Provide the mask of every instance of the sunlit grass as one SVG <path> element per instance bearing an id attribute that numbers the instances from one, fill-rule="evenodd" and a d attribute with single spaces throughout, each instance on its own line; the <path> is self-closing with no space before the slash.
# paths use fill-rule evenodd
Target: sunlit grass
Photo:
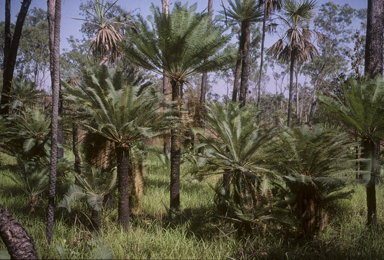
<path id="1" fill-rule="evenodd" d="M 102 238 L 101 244 L 110 249 L 115 259 L 285 259 L 381 259 L 384 254 L 384 239 L 382 235 L 384 224 L 384 192 L 382 187 L 377 188 L 377 200 L 379 227 L 379 232 L 372 232 L 366 225 L 366 206 L 365 187 L 358 185 L 351 185 L 347 188 L 356 190 L 350 200 L 338 201 L 330 210 L 330 222 L 328 227 L 311 241 L 300 238 L 295 233 L 273 227 L 267 230 L 265 234 L 261 233 L 252 240 L 237 240 L 235 230 L 215 217 L 214 192 L 211 188 L 221 176 L 213 176 L 202 181 L 192 180 L 188 174 L 190 165 L 183 163 L 181 171 L 181 205 L 182 211 L 178 219 L 172 222 L 168 220 L 167 208 L 169 204 L 169 169 L 157 159 L 156 154 L 161 152 L 161 147 L 152 147 L 148 149 L 146 186 L 141 206 L 141 214 L 132 217 L 129 232 L 123 232 L 117 224 L 116 196 L 114 200 L 115 208 L 112 212 L 105 212 L 102 216 L 102 228 L 98 237 Z M 40 258 L 60 259 L 55 245 L 61 245 L 70 259 L 93 258 L 97 246 L 92 246 L 91 238 L 97 236 L 91 232 L 90 209 L 85 202 L 78 202 L 71 213 L 62 208 L 57 208 L 54 229 L 53 243 L 48 246 L 45 235 L 47 195 L 43 194 L 37 205 L 35 213 L 29 213 L 28 198 L 6 175 L 10 174 L 7 165 L 17 162 L 12 158 L 0 154 L 1 165 L 0 172 L 0 203 L 12 212 L 35 240 Z M 58 201 L 69 184 L 58 183 Z M 0 241 L 0 250 L 6 250 L 4 244 Z M 67 181 L 74 179 L 68 176 Z"/>

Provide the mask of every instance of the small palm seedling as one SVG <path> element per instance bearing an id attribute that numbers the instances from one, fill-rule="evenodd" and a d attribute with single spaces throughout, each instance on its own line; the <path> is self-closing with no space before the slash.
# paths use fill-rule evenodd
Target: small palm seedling
<path id="1" fill-rule="evenodd" d="M 100 228 L 100 212 L 102 209 L 103 204 L 104 196 L 112 191 L 116 184 L 117 174 L 116 167 L 109 171 L 105 171 L 103 172 L 94 166 L 86 165 L 82 175 L 74 173 L 79 185 L 74 184 L 70 186 L 69 190 L 65 195 L 63 199 L 59 202 L 58 206 L 66 208 L 71 213 L 71 204 L 75 201 L 86 197 L 88 205 L 92 208 L 92 213 L 91 220 L 95 230 L 98 231 Z"/>
<path id="2" fill-rule="evenodd" d="M 281 171 L 285 173 L 284 179 L 287 188 L 285 198 L 293 213 L 301 224 L 301 228 L 305 236 L 312 237 L 317 231 L 322 230 L 326 227 L 328 222 L 327 207 L 330 201 L 348 198 L 352 191 L 342 191 L 349 179 L 344 176 L 355 171 L 354 169 L 356 160 L 352 158 L 350 147 L 357 145 L 349 139 L 347 133 L 330 129 L 326 129 L 316 124 L 311 130 L 308 126 L 303 126 L 299 128 L 288 129 L 280 135 L 279 146 L 280 152 L 279 156 L 281 160 L 279 166 Z"/>
<path id="3" fill-rule="evenodd" d="M 274 163 L 274 150 L 275 135 L 273 129 L 265 129 L 260 127 L 254 119 L 257 115 L 258 111 L 248 106 L 240 107 L 240 103 L 230 103 L 227 109 L 219 104 L 213 104 L 211 109 L 208 106 L 208 113 L 206 119 L 208 123 L 206 131 L 198 128 L 193 129 L 194 133 L 199 135 L 200 140 L 206 148 L 205 155 L 200 158 L 197 162 L 199 167 L 205 166 L 201 171 L 211 174 L 215 173 L 226 174 L 232 181 L 227 183 L 229 186 L 220 188 L 219 192 L 227 203 L 232 204 L 232 216 L 243 221 L 246 233 L 250 233 L 252 224 L 261 221 L 261 216 L 267 212 L 264 207 L 268 180 L 273 180 L 279 175 L 272 170 Z"/>

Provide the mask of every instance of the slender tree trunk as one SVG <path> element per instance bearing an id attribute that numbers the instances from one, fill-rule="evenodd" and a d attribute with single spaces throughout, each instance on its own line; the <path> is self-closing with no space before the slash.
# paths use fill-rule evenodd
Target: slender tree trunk
<path id="1" fill-rule="evenodd" d="M 308 111 L 308 117 L 307 124 L 313 115 L 316 101 L 316 93 L 318 82 L 320 78 L 325 67 L 325 65 L 324 63 L 319 73 L 316 78 L 315 82 L 314 83 L 313 93 L 312 94 L 310 103 Z"/>
<path id="2" fill-rule="evenodd" d="M 171 130 L 171 162 L 170 199 L 170 205 L 171 213 L 177 212 L 180 207 L 180 182 L 179 178 L 180 174 L 180 136 L 179 129 L 175 128 Z M 181 105 L 182 87 L 182 83 L 178 81 L 172 81 L 172 101 L 177 101 L 177 108 L 180 112 Z"/>
<path id="3" fill-rule="evenodd" d="M 79 134 L 79 127 L 78 123 L 74 122 L 72 125 L 72 129 L 73 147 L 73 153 L 75 158 L 74 167 L 74 171 L 79 175 L 81 175 L 81 171 L 80 167 L 81 163 L 81 159 L 79 155 L 79 147 L 78 149 L 79 142 L 78 138 Z M 75 180 L 75 184 L 79 184 L 78 183 L 77 177 Z"/>
<path id="4" fill-rule="evenodd" d="M 58 121 L 59 99 L 59 91 L 60 85 L 59 72 L 60 66 L 59 62 L 60 52 L 60 32 L 61 10 L 61 0 L 48 0 L 48 17 L 50 36 L 51 63 L 50 64 L 52 87 L 52 118 L 51 129 L 52 133 L 51 150 L 51 159 L 49 183 L 48 194 L 49 199 L 48 204 L 47 238 L 49 245 L 51 242 L 53 234 L 54 212 L 54 200 L 56 193 L 56 173 L 58 154 Z"/>
<path id="5" fill-rule="evenodd" d="M 299 114 L 299 93 L 298 80 L 299 70 L 299 66 L 297 62 L 296 64 L 295 76 L 296 82 L 295 81 L 296 85 L 296 120 L 299 124 L 300 121 Z"/>
<path id="6" fill-rule="evenodd" d="M 260 106 L 261 87 L 262 77 L 263 63 L 264 51 L 265 33 L 266 26 L 267 12 L 267 1 L 263 1 L 265 2 L 264 10 L 264 14 L 262 32 L 262 36 L 261 49 L 260 68 L 259 76 L 258 89 L 257 108 L 258 110 Z"/>
<path id="7" fill-rule="evenodd" d="M 129 195 L 129 150 L 127 147 L 117 146 L 116 145 L 115 152 L 116 150 L 117 162 L 118 188 L 119 195 L 118 210 L 119 221 L 124 230 L 128 230 L 129 226 L 130 218 Z"/>
<path id="8" fill-rule="evenodd" d="M 246 103 L 246 99 L 249 85 L 249 58 L 250 36 L 250 22 L 248 21 L 243 21 L 241 25 L 241 37 L 244 40 L 240 40 L 240 43 L 243 43 L 242 50 L 242 64 L 241 79 L 240 92 L 239 101 L 241 101 L 244 107 Z"/>
<path id="9" fill-rule="evenodd" d="M 291 53 L 291 57 L 290 72 L 290 77 L 289 92 L 288 109 L 288 120 L 287 124 L 289 128 L 291 126 L 292 108 L 292 104 L 293 88 L 293 84 L 294 70 L 295 64 L 294 53 Z"/>
<path id="10" fill-rule="evenodd" d="M 237 95 L 238 97 L 239 85 L 239 81 L 241 73 L 241 66 L 242 62 L 241 55 L 239 55 L 239 57 L 236 62 L 235 72 L 234 79 L 234 83 L 232 96 L 232 100 L 233 102 L 237 102 L 238 100 Z M 240 52 L 240 46 L 239 48 L 239 54 Z"/>
<path id="11" fill-rule="evenodd" d="M 29 236 L 27 232 L 21 224 L 13 217 L 11 213 L 0 204 L 0 236 L 4 243 L 7 249 L 11 259 L 38 259 L 37 251 L 32 237 Z"/>
<path id="12" fill-rule="evenodd" d="M 167 131 L 167 133 L 164 137 L 164 151 L 165 155 L 168 155 L 170 152 L 171 142 L 171 138 L 169 135 L 169 131 Z M 169 92 L 169 78 L 166 76 L 164 70 L 163 73 L 163 93 L 165 94 Z M 162 0 L 162 11 L 165 16 L 168 17 L 169 9 L 169 0 Z M 166 95 L 166 101 L 170 100 L 169 99 L 168 95 Z"/>
<path id="13" fill-rule="evenodd" d="M 13 36 L 12 42 L 10 42 L 10 0 L 6 0 L 5 5 L 5 17 L 6 15 L 5 26 L 4 61 L 3 86 L 1 98 L 0 103 L 0 115 L 8 114 L 8 107 L 1 108 L 10 101 L 8 95 L 2 95 L 5 93 L 9 93 L 11 88 L 11 84 L 13 77 L 17 54 L 20 39 L 25 18 L 27 14 L 31 1 L 32 0 L 23 0 L 17 20 Z"/>

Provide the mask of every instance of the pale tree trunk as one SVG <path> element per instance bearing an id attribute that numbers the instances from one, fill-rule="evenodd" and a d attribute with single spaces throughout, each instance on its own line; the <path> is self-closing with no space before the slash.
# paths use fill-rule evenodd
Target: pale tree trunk
<path id="1" fill-rule="evenodd" d="M 383 32 L 384 26 L 383 22 L 384 16 L 384 0 L 368 0 L 367 19 L 366 47 L 365 54 L 365 74 L 369 74 L 369 76 L 374 77 L 379 74 L 383 75 Z M 373 155 L 371 152 L 371 165 L 373 165 L 371 172 L 371 179 L 367 187 L 367 191 L 368 225 L 372 226 L 375 229 L 377 229 L 376 195 L 375 188 L 375 184 L 379 182 L 380 174 L 380 141 L 376 139 L 370 146 L 374 146 Z M 372 163 L 374 159 L 377 163 Z"/>
<path id="2" fill-rule="evenodd" d="M 4 61 L 3 86 L 2 93 L 9 93 L 11 88 L 11 84 L 13 77 L 19 43 L 25 18 L 27 14 L 31 1 L 32 0 L 23 0 L 17 19 L 12 41 L 11 42 L 10 25 L 10 0 L 6 0 L 5 5 L 5 30 L 4 57 Z M 1 108 L 10 101 L 8 95 L 1 95 L 0 106 L 0 115 L 8 114 L 8 107 Z"/>
<path id="3" fill-rule="evenodd" d="M 205 127 L 205 118 L 204 113 L 206 112 L 205 107 L 206 94 L 207 84 L 208 73 L 206 72 L 204 72 L 202 76 L 201 90 L 200 95 L 200 117 L 201 122 L 200 123 L 202 128 L 204 129 Z M 212 24 L 213 1 L 214 0 L 208 0 L 208 12 L 210 16 L 210 20 Z M 199 153 L 203 154 L 204 150 L 204 147 L 200 147 L 198 150 Z M 205 62 L 209 60 L 207 59 L 205 59 Z"/>
<path id="4" fill-rule="evenodd" d="M 258 90 L 257 105 L 257 109 L 259 109 L 260 105 L 260 100 L 262 76 L 263 65 L 264 61 L 263 62 L 264 52 L 264 47 L 265 35 L 265 31 L 267 15 L 267 0 L 265 0 L 264 3 L 264 14 L 262 32 L 262 36 L 261 49 L 260 68 L 258 86 Z"/>
<path id="5" fill-rule="evenodd" d="M 60 54 L 60 33 L 61 11 L 61 0 L 48 0 L 48 16 L 50 40 L 50 51 L 51 49 L 50 58 L 50 65 L 52 88 L 52 118 L 51 129 L 52 133 L 51 148 L 51 160 L 49 182 L 48 195 L 49 199 L 48 204 L 47 235 L 48 244 L 51 243 L 53 234 L 54 212 L 54 200 L 56 193 L 56 174 L 58 154 L 58 123 L 59 101 L 59 93 L 60 85 L 59 72 L 60 66 L 59 62 Z"/>
<path id="6" fill-rule="evenodd" d="M 169 83 L 170 85 L 169 76 L 168 78 L 165 74 L 165 71 L 163 71 L 163 93 L 166 94 L 167 94 L 165 98 L 167 102 L 169 99 L 169 94 L 168 96 L 169 90 Z M 170 153 L 171 145 L 171 137 L 169 136 L 169 132 L 168 130 L 166 134 L 164 137 L 164 151 L 165 155 L 168 155 Z M 165 16 L 168 17 L 169 11 L 169 0 L 162 0 L 162 11 Z"/>
<path id="7" fill-rule="evenodd" d="M 290 70 L 290 77 L 289 92 L 288 109 L 288 120 L 287 124 L 289 128 L 291 125 L 292 109 L 292 105 L 293 87 L 293 82 L 295 62 L 294 53 L 291 53 Z"/>
<path id="8" fill-rule="evenodd" d="M 314 112 L 314 109 L 316 101 L 316 93 L 318 82 L 320 78 L 325 67 L 325 65 L 324 63 L 319 73 L 316 78 L 315 82 L 314 83 L 313 92 L 311 97 L 310 104 L 308 110 L 308 117 L 307 122 L 308 124 L 310 119 L 311 121 L 311 118 Z"/>
<path id="9" fill-rule="evenodd" d="M 11 213 L 0 204 L 0 236 L 4 243 L 7 249 L 11 259 L 38 259 L 37 251 L 32 237 L 29 236 L 27 232 L 24 228 L 15 218 Z"/>

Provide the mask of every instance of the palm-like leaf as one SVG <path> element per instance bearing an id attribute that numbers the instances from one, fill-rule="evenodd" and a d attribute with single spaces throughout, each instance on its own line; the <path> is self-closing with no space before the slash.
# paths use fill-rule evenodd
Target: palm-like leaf
<path id="1" fill-rule="evenodd" d="M 18 78 L 13 80 L 9 94 L 5 94 L 3 95 L 8 95 L 12 101 L 11 103 L 7 104 L 6 105 L 6 106 L 10 106 L 12 110 L 19 109 L 26 105 L 36 104 L 41 95 L 41 91 L 37 90 L 35 85 L 34 83 L 30 81 L 26 81 Z"/>
<path id="2" fill-rule="evenodd" d="M 77 88 L 66 84 L 67 95 L 66 98 L 70 101 L 78 104 L 85 108 L 92 117 L 93 121 L 89 122 L 84 121 L 82 125 L 89 130 L 101 135 L 120 146 L 129 146 L 130 142 L 144 138 L 148 138 L 160 133 L 165 127 L 169 126 L 170 121 L 163 121 L 171 115 L 169 110 L 160 111 L 159 109 L 164 96 L 156 91 L 152 88 L 148 87 L 144 90 L 137 86 L 126 85 L 120 74 L 108 69 L 105 66 L 95 70 L 95 75 L 93 71 L 87 71 L 84 76 L 84 83 Z"/>
<path id="3" fill-rule="evenodd" d="M 156 72 L 160 74 L 164 73 L 173 81 L 185 81 L 187 77 L 197 73 L 207 72 L 219 69 L 228 64 L 234 59 L 234 53 L 224 52 L 219 52 L 230 39 L 230 35 L 224 35 L 224 29 L 215 23 L 211 24 L 210 19 L 208 14 L 201 14 L 195 13 L 196 5 L 189 8 L 185 5 L 182 7 L 180 3 L 176 3 L 173 12 L 167 17 L 163 14 L 159 8 L 152 6 L 153 18 L 153 25 L 152 29 L 139 15 L 139 21 L 142 25 L 140 34 L 132 34 L 132 43 L 125 43 L 124 48 L 127 58 L 139 66 Z M 205 58 L 209 58 L 209 62 L 204 62 Z"/>
<path id="4" fill-rule="evenodd" d="M 23 158 L 37 156 L 35 155 L 43 156 L 47 155 L 49 150 L 49 143 L 50 125 L 51 123 L 50 116 L 41 112 L 37 109 L 33 110 L 27 107 L 17 115 L 2 119 L 4 124 L 6 127 L 6 131 L 0 133 L 0 136 L 3 138 L 4 142 L 2 146 L 3 151 L 14 156 L 21 153 Z"/>
<path id="5" fill-rule="evenodd" d="M 230 0 L 228 2 L 231 8 L 227 10 L 219 12 L 224 15 L 229 17 L 231 22 L 234 23 L 240 23 L 244 21 L 251 22 L 258 22 L 263 20 L 264 12 L 260 7 L 258 1 L 254 0 L 234 0 L 234 2 Z"/>

